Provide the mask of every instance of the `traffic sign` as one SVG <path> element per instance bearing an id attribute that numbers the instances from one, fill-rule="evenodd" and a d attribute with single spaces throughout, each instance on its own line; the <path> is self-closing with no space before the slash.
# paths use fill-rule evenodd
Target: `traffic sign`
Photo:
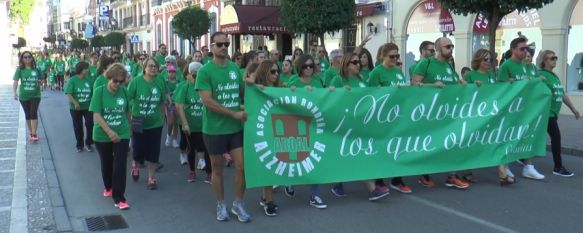
<path id="1" fill-rule="evenodd" d="M 103 5 L 99 7 L 99 18 L 102 20 L 108 20 L 109 18 L 109 6 L 105 5 Z"/>
<path id="2" fill-rule="evenodd" d="M 137 35 L 131 35 L 130 39 L 131 43 L 136 44 L 134 43 L 139 43 L 139 36 Z"/>

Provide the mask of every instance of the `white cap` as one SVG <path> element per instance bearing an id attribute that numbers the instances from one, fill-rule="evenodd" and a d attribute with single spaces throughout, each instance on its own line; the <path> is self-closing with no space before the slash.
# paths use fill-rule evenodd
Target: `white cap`
<path id="1" fill-rule="evenodd" d="M 191 62 L 188 67 L 189 73 L 192 73 L 190 74 L 197 72 L 203 65 L 199 62 Z"/>
<path id="2" fill-rule="evenodd" d="M 174 63 L 176 62 L 176 58 L 174 56 L 170 55 L 169 54 L 166 58 L 165 56 L 165 62 L 169 62 Z"/>

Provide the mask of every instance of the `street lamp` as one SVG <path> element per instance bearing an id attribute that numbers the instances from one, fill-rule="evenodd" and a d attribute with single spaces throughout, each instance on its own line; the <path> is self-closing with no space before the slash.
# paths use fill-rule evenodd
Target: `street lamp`
<path id="1" fill-rule="evenodd" d="M 378 29 L 377 28 L 372 22 L 369 22 L 367 25 L 367 26 L 369 33 L 374 34 L 376 34 Z"/>

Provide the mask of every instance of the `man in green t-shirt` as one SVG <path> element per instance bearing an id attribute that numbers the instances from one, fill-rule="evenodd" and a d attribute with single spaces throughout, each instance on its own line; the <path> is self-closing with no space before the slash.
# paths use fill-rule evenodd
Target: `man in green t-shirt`
<path id="1" fill-rule="evenodd" d="M 524 62 L 528 48 L 527 44 L 527 39 L 523 37 L 519 37 L 512 40 L 510 44 L 510 50 L 512 54 L 510 59 L 506 60 L 500 67 L 498 71 L 498 82 L 510 82 L 533 79 L 535 77 L 529 72 L 527 72 L 526 64 Z M 535 169 L 531 159 L 525 159 L 519 161 L 524 164 L 522 175 L 527 178 L 541 180 L 545 178 L 545 176 L 541 174 Z M 510 169 L 506 165 L 505 169 L 506 175 L 509 176 L 514 177 L 514 176 Z"/>
<path id="2" fill-rule="evenodd" d="M 230 218 L 224 200 L 223 171 L 225 160 L 223 154 L 230 153 L 235 163 L 235 192 L 236 198 L 231 209 L 241 222 L 247 222 L 251 220 L 251 216 L 245 211 L 243 201 L 245 190 L 243 163 L 243 130 L 242 121 L 246 120 L 247 114 L 241 110 L 242 97 L 241 92 L 244 82 L 236 64 L 228 60 L 228 48 L 230 44 L 229 39 L 224 32 L 216 32 L 211 37 L 211 48 L 214 55 L 212 61 L 205 65 L 198 71 L 195 86 L 205 107 L 203 114 L 203 136 L 206 147 L 210 155 L 212 167 L 212 185 L 217 201 L 217 220 L 226 221 Z"/>
<path id="3" fill-rule="evenodd" d="M 209 56 L 209 51 L 208 46 L 205 45 L 201 47 L 202 59 L 202 63 L 203 65 L 208 64 L 211 60 L 212 62 L 212 58 L 210 57 Z"/>
<path id="4" fill-rule="evenodd" d="M 420 55 L 420 59 L 414 62 L 409 68 L 409 78 L 411 78 L 414 76 L 414 72 L 417 64 L 422 60 L 429 57 L 433 57 L 435 54 L 435 45 L 433 42 L 429 41 L 423 41 L 420 45 L 419 49 Z"/>
<path id="5" fill-rule="evenodd" d="M 453 85 L 457 84 L 466 85 L 465 81 L 459 77 L 455 70 L 450 63 L 448 63 L 453 54 L 454 45 L 451 40 L 445 37 L 441 37 L 436 40 L 435 44 L 436 52 L 436 56 L 421 60 L 416 67 L 412 81 L 412 85 L 422 85 L 427 84 L 434 85 L 442 89 L 446 85 Z M 465 189 L 469 188 L 469 183 L 466 182 L 459 179 L 455 172 L 450 172 L 444 185 L 448 187 L 454 187 L 460 189 Z M 429 175 L 424 175 L 418 180 L 421 184 L 427 187 L 431 187 L 435 184 L 430 179 Z"/>
<path id="6" fill-rule="evenodd" d="M 283 68 L 283 64 L 281 60 L 281 55 L 277 49 L 272 49 L 270 53 L 269 59 L 275 63 L 276 63 L 280 72 L 281 72 Z"/>
<path id="7" fill-rule="evenodd" d="M 165 62 L 165 58 L 168 54 L 166 45 L 164 44 L 160 44 L 158 48 L 158 52 L 154 58 L 160 65 L 160 71 L 165 69 L 166 67 Z"/>
<path id="8" fill-rule="evenodd" d="M 343 50 L 339 49 L 336 49 L 331 51 L 330 56 L 331 66 L 325 71 L 323 76 L 325 77 L 323 79 L 324 83 L 324 87 L 328 87 L 329 86 L 331 81 L 335 76 L 339 75 L 339 71 L 342 66 L 342 61 L 341 61 L 344 54 Z"/>

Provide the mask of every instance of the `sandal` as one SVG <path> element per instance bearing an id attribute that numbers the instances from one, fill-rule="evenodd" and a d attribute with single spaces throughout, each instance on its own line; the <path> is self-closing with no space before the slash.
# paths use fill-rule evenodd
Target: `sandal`
<path id="1" fill-rule="evenodd" d="M 503 186 L 507 186 L 515 183 L 514 177 L 508 176 L 504 176 L 506 177 L 500 177 L 500 185 Z"/>

